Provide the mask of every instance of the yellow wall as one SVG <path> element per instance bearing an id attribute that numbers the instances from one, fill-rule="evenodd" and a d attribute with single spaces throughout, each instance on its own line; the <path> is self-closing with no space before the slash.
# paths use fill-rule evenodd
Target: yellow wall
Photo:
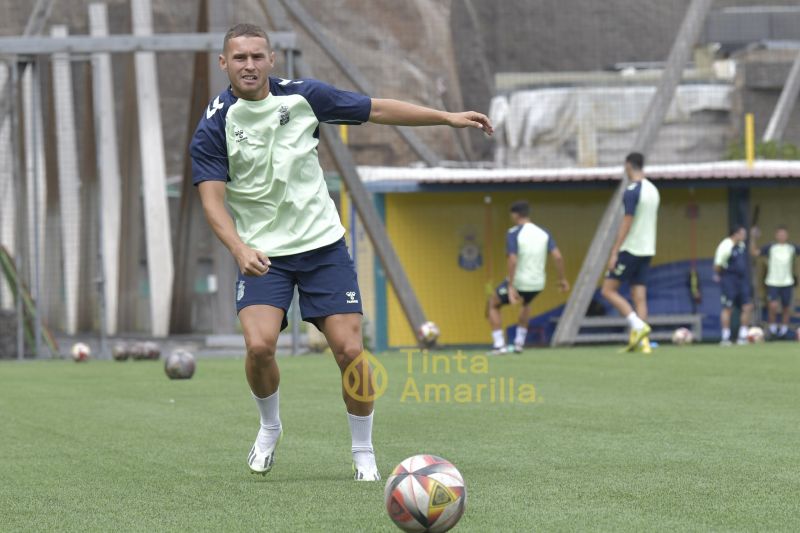
<path id="1" fill-rule="evenodd" d="M 658 265 L 691 259 L 691 221 L 687 214 L 687 207 L 694 202 L 699 206 L 696 228 L 697 234 L 697 258 L 712 258 L 717 245 L 728 234 L 728 198 L 727 189 L 696 189 L 692 191 L 688 188 L 675 189 L 662 187 L 660 191 L 661 201 L 659 212 L 657 238 L 657 252 L 652 264 Z"/>
<path id="2" fill-rule="evenodd" d="M 531 191 L 491 193 L 492 228 L 488 236 L 484 198 L 488 194 L 475 192 L 386 194 L 386 222 L 389 235 L 427 316 L 441 327 L 441 344 L 483 344 L 489 342 L 489 331 L 484 315 L 487 281 L 495 287 L 505 276 L 505 233 L 511 224 L 507 211 L 513 200 L 526 199 L 533 205 L 532 220 L 551 232 L 564 256 L 570 281 L 576 278 L 586 251 L 611 194 L 611 189 L 587 191 Z M 658 254 L 654 261 L 656 265 L 690 258 L 690 222 L 687 216 L 687 207 L 693 195 L 700 208 L 697 227 L 698 257 L 711 257 L 717 244 L 727 234 L 727 191 L 723 189 L 699 189 L 692 193 L 687 189 L 663 189 L 658 232 Z M 389 286 L 387 303 L 388 319 L 388 341 L 390 346 L 414 345 L 415 340 L 393 291 Z M 471 272 L 458 267 L 458 255 L 469 227 L 473 228 L 483 252 L 483 267 Z M 548 286 L 536 300 L 533 309 L 535 315 L 563 304 L 567 298 L 555 288 L 556 273 L 550 261 L 548 267 Z M 504 325 L 514 323 L 517 309 L 505 306 L 503 313 Z M 491 251 L 492 273 L 488 272 L 487 249 Z"/>

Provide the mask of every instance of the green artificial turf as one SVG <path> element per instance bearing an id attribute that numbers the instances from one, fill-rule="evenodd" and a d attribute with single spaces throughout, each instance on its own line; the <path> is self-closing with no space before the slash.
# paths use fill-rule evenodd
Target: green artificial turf
<path id="1" fill-rule="evenodd" d="M 383 477 L 403 458 L 420 452 L 448 458 L 463 472 L 468 488 L 468 508 L 456 531 L 715 531 L 796 530 L 800 521 L 800 344 L 779 343 L 726 349 L 714 346 L 662 347 L 652 356 L 617 354 L 612 347 L 532 351 L 490 359 L 488 373 L 459 373 L 454 359 L 449 374 L 424 372 L 418 355 L 411 375 L 424 401 L 425 384 L 443 384 L 452 394 L 461 383 L 461 393 L 506 377 L 535 386 L 536 402 L 492 403 L 485 390 L 480 403 L 420 402 L 408 395 L 407 356 L 397 353 L 381 355 L 390 385 L 376 407 L 374 440 Z M 383 483 L 357 483 L 351 480 L 349 437 L 336 368 L 330 356 L 282 357 L 281 411 L 285 434 L 272 472 L 264 478 L 249 474 L 245 461 L 258 426 L 257 414 L 244 379 L 242 359 L 200 360 L 192 381 L 168 381 L 159 362 L 5 362 L 0 365 L 0 531 L 393 531 L 383 505 Z"/>

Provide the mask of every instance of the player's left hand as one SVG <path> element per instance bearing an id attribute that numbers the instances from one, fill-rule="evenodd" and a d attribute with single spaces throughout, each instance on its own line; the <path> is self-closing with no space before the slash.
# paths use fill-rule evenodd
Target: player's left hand
<path id="1" fill-rule="evenodd" d="M 512 304 L 517 304 L 521 302 L 522 302 L 522 298 L 518 291 L 513 287 L 509 287 L 509 302 Z"/>
<path id="2" fill-rule="evenodd" d="M 470 127 L 480 129 L 485 133 L 490 136 L 494 133 L 494 129 L 489 118 L 485 115 L 474 111 L 466 111 L 468 112 L 450 113 L 448 122 L 451 127 L 458 128 L 465 128 Z"/>
<path id="3" fill-rule="evenodd" d="M 563 279 L 559 281 L 559 291 L 562 292 L 567 292 L 570 290 L 570 286 L 569 282 L 565 279 Z"/>

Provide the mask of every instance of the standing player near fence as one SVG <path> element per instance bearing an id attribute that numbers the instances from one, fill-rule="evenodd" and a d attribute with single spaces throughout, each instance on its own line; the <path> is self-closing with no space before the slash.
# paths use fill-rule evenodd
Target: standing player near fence
<path id="1" fill-rule="evenodd" d="M 631 153 L 625 159 L 625 172 L 631 182 L 623 195 L 624 216 L 608 261 L 608 272 L 602 286 L 602 294 L 627 320 L 631 330 L 627 352 L 640 348 L 645 353 L 650 353 L 651 349 L 648 336 L 652 328 L 646 323 L 648 315 L 646 286 L 650 263 L 655 254 L 657 219 L 660 197 L 658 190 L 644 175 L 644 156 L 639 153 Z M 626 280 L 630 285 L 631 296 L 635 306 L 635 310 L 619 292 L 620 286 Z"/>
<path id="2" fill-rule="evenodd" d="M 761 233 L 756 227 L 752 228 L 751 252 L 754 257 L 763 256 L 767 258 L 768 266 L 765 282 L 767 288 L 769 333 L 773 337 L 783 338 L 789 334 L 789 323 L 791 318 L 793 306 L 793 295 L 796 282 L 794 271 L 794 261 L 800 254 L 800 246 L 790 243 L 788 229 L 784 226 L 778 226 L 775 235 L 775 241 L 759 249 L 756 242 Z M 776 318 L 779 310 L 782 314 L 782 322 L 779 330 Z"/>
<path id="3" fill-rule="evenodd" d="M 361 299 L 354 268 L 343 239 L 345 232 L 326 186 L 317 153 L 320 122 L 356 124 L 367 122 L 412 126 L 443 125 L 478 128 L 491 135 L 493 130 L 488 118 L 477 112 L 447 113 L 394 100 L 376 99 L 339 89 L 315 80 L 287 80 L 270 77 L 276 59 L 266 34 L 260 27 L 242 23 L 227 31 L 219 64 L 229 77 L 231 86 L 213 99 L 200 122 L 190 145 L 194 177 L 209 225 L 238 262 L 240 273 L 236 286 L 236 306 L 246 342 L 245 373 L 260 414 L 260 428 L 247 460 L 251 471 L 262 474 L 271 470 L 282 427 L 279 415 L 279 372 L 275 357 L 278 334 L 287 325 L 286 316 L 295 285 L 299 287 L 301 316 L 324 332 L 343 377 L 347 367 L 362 354 Z M 372 444 L 373 401 L 362 401 L 344 393 L 352 441 L 353 466 L 356 480 L 380 480 Z M 370 375 L 363 375 L 361 365 L 355 365 L 361 383 L 370 383 Z M 233 216 L 225 208 L 226 200 Z"/>
<path id="4" fill-rule="evenodd" d="M 523 303 L 518 317 L 516 333 L 513 349 L 516 353 L 522 352 L 525 342 L 532 301 L 546 285 L 546 265 L 548 254 L 553 258 L 559 277 L 559 290 L 564 292 L 569 290 L 569 283 L 566 279 L 563 258 L 552 236 L 545 230 L 533 223 L 530 218 L 530 205 L 525 201 L 518 201 L 511 205 L 510 214 L 514 226 L 508 230 L 506 244 L 508 273 L 506 279 L 496 289 L 487 302 L 487 317 L 492 330 L 493 346 L 492 355 L 499 355 L 507 352 L 500 311 L 502 305 Z"/>
<path id="5" fill-rule="evenodd" d="M 722 240 L 716 250 L 714 260 L 715 281 L 719 282 L 721 286 L 721 303 L 722 307 L 720 316 L 721 328 L 721 345 L 728 346 L 732 345 L 730 325 L 732 310 L 735 306 L 741 310 L 738 338 L 738 344 L 746 344 L 753 307 L 751 282 L 748 273 L 748 256 L 745 242 L 747 238 L 747 231 L 743 226 L 739 225 L 733 228 L 728 237 Z"/>

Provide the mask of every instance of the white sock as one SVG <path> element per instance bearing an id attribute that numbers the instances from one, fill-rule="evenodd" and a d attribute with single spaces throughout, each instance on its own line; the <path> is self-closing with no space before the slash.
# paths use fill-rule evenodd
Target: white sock
<path id="1" fill-rule="evenodd" d="M 786 325 L 781 325 L 780 330 L 780 335 L 785 335 L 788 331 L 788 326 Z"/>
<path id="2" fill-rule="evenodd" d="M 374 411 L 367 416 L 359 416 L 347 413 L 352 441 L 352 453 L 354 462 L 358 466 L 375 466 L 374 450 L 372 444 L 372 428 Z"/>
<path id="3" fill-rule="evenodd" d="M 527 328 L 517 326 L 516 333 L 515 341 L 515 345 L 520 346 L 524 346 L 528 331 Z"/>
<path id="4" fill-rule="evenodd" d="M 745 326 L 741 326 L 740 325 L 738 338 L 742 340 L 747 339 L 748 335 L 748 328 Z"/>
<path id="5" fill-rule="evenodd" d="M 635 330 L 641 330 L 645 325 L 644 321 L 641 320 L 636 313 L 632 311 L 626 318 L 631 328 Z"/>
<path id="6" fill-rule="evenodd" d="M 493 348 L 501 348 L 505 346 L 505 339 L 504 335 L 503 330 L 496 330 L 492 332 L 493 342 Z"/>
<path id="7" fill-rule="evenodd" d="M 776 334 L 778 330 L 778 328 L 777 324 L 772 323 L 774 324 L 769 324 L 769 330 L 772 335 Z"/>
<path id="8" fill-rule="evenodd" d="M 730 328 L 722 328 L 722 341 L 726 341 L 730 340 L 731 335 L 731 331 Z"/>
<path id="9" fill-rule="evenodd" d="M 256 403 L 260 413 L 260 430 L 258 434 L 256 442 L 262 451 L 271 447 L 276 441 L 280 435 L 281 431 L 281 424 L 279 416 L 279 391 L 265 398 L 259 398 L 253 393 L 253 397 Z"/>

